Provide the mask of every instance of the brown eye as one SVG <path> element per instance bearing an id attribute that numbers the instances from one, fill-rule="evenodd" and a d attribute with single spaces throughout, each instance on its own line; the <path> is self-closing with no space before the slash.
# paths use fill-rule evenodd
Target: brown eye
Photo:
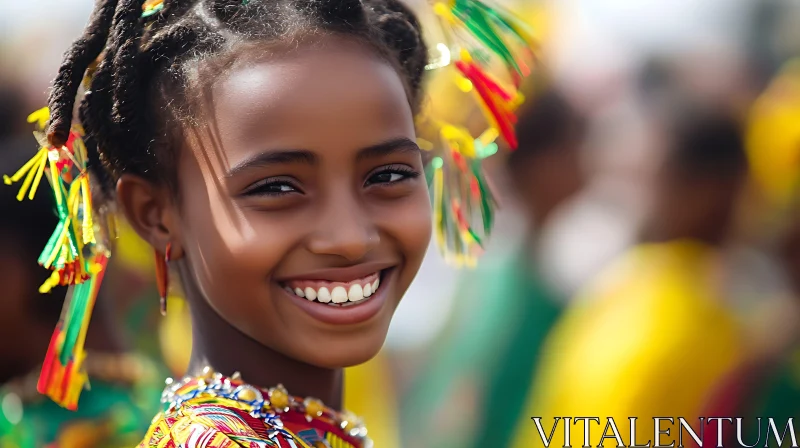
<path id="1" fill-rule="evenodd" d="M 287 180 L 276 180 L 266 179 L 253 184 L 244 194 L 247 196 L 259 196 L 263 195 L 268 196 L 278 196 L 295 193 L 302 193 L 297 187 Z"/>
<path id="2" fill-rule="evenodd" d="M 371 175 L 366 181 L 365 186 L 376 185 L 386 185 L 398 183 L 407 180 L 415 178 L 419 176 L 418 172 L 406 166 L 399 165 L 397 166 L 391 166 L 382 168 Z"/>

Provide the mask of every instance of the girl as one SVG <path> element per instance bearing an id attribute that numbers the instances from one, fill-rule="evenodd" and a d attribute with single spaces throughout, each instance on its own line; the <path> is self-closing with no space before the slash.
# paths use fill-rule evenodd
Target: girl
<path id="1" fill-rule="evenodd" d="M 418 270 L 431 235 L 431 209 L 413 120 L 421 99 L 427 52 L 416 17 L 397 0 L 212 0 L 100 0 L 85 33 L 67 54 L 52 88 L 44 154 L 49 154 L 51 184 L 71 183 L 63 190 L 68 210 L 63 240 L 92 243 L 96 255 L 84 272 L 83 251 L 67 247 L 44 260 L 63 260 L 72 269 L 55 274 L 52 282 L 97 277 L 105 261 L 105 247 L 87 232 L 88 197 L 76 185 L 83 175 L 63 181 L 64 166 L 81 163 L 84 150 L 71 119 L 78 87 L 89 65 L 103 52 L 80 107 L 80 122 L 98 149 L 87 146 L 86 164 L 138 234 L 156 249 L 163 309 L 169 273 L 177 274 L 192 311 L 193 343 L 189 377 L 170 383 L 163 394 L 169 408 L 155 419 L 140 447 L 208 446 L 359 447 L 371 444 L 359 419 L 341 411 L 343 367 L 366 362 L 380 350 L 396 306 Z M 67 320 L 52 338 L 56 351 L 73 350 L 75 357 L 48 357 L 39 388 L 74 405 L 77 392 L 59 385 L 74 374 L 82 356 L 74 350 Z M 475 1 L 454 2 L 454 13 L 482 14 L 488 23 L 498 23 L 492 12 Z M 465 61 L 460 67 L 479 89 L 489 84 L 475 63 Z M 500 112 L 515 99 L 505 94 L 491 106 Z M 91 294 L 76 289 L 75 296 L 91 304 Z M 510 116 L 498 114 L 505 130 Z M 72 221 L 85 220 L 82 230 Z"/>

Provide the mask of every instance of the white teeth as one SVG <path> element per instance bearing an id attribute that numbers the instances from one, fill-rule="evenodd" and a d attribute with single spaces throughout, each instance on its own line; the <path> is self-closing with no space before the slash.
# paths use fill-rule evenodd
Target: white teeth
<path id="1" fill-rule="evenodd" d="M 295 287 L 284 285 L 284 289 L 288 292 L 302 298 L 305 298 L 310 301 L 315 301 L 326 304 L 331 303 L 339 305 L 346 305 L 356 303 L 370 297 L 375 294 L 380 285 L 380 278 L 376 278 L 372 283 L 363 284 L 357 283 L 353 283 L 348 290 L 345 286 L 327 287 L 321 287 L 317 289 L 311 286 L 301 287 Z"/>
<path id="2" fill-rule="evenodd" d="M 333 303 L 344 303 L 348 301 L 348 294 L 344 287 L 338 286 L 332 290 L 331 295 Z"/>
<path id="3" fill-rule="evenodd" d="M 348 299 L 352 302 L 356 302 L 360 301 L 364 299 L 364 294 L 361 285 L 355 284 L 350 287 L 348 294 Z"/>
<path id="4" fill-rule="evenodd" d="M 328 289 L 324 287 L 321 287 L 318 291 L 317 300 L 322 303 L 327 303 L 331 302 L 332 298 L 330 293 Z"/>

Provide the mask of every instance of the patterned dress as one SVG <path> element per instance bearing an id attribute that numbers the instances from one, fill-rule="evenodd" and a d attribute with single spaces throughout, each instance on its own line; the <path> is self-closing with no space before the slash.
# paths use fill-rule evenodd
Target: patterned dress
<path id="1" fill-rule="evenodd" d="M 281 385 L 270 389 L 261 389 L 243 382 L 237 375 L 226 377 L 206 369 L 200 377 L 187 377 L 177 382 L 169 382 L 161 400 L 169 404 L 167 409 L 156 417 L 139 448 L 278 448 L 370 448 L 373 444 L 366 436 L 366 429 L 359 419 L 352 414 L 333 411 L 317 399 L 292 397 Z"/>

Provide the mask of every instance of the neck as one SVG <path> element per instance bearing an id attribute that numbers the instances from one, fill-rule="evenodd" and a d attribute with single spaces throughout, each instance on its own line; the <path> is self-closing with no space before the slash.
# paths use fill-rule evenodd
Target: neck
<path id="1" fill-rule="evenodd" d="M 207 366 L 224 375 L 229 376 L 236 372 L 240 373 L 243 381 L 256 386 L 267 388 L 281 384 L 286 387 L 290 394 L 321 399 L 327 406 L 338 410 L 342 409 L 343 381 L 343 370 L 322 368 L 301 362 L 264 345 L 241 332 L 222 319 L 207 303 L 196 288 L 185 287 L 185 293 L 190 305 L 192 320 L 192 352 L 189 370 L 189 374 L 198 374 Z"/>

